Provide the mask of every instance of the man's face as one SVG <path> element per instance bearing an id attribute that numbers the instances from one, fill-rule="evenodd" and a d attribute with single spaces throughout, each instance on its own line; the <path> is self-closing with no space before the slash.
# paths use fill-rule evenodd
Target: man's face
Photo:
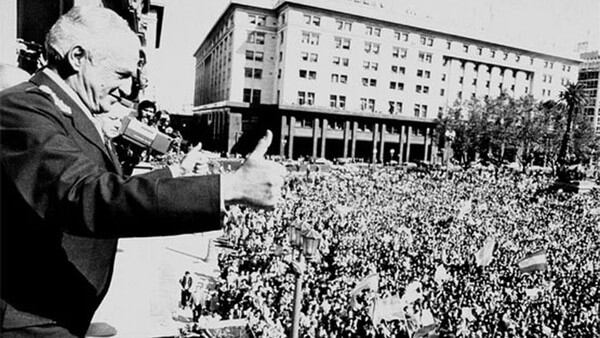
<path id="1" fill-rule="evenodd" d="M 77 80 L 71 83 L 71 86 L 93 114 L 101 114 L 109 112 L 123 94 L 131 92 L 132 77 L 136 69 L 137 53 L 118 52 L 106 57 L 96 58 L 87 54 L 81 62 L 81 67 L 77 76 Z"/>
<path id="2" fill-rule="evenodd" d="M 111 139 L 119 135 L 120 130 L 122 125 L 123 118 L 130 114 L 130 109 L 119 104 L 114 104 L 110 111 L 104 114 L 96 115 L 96 118 L 100 121 L 102 128 L 103 133 L 106 138 Z"/>
<path id="3" fill-rule="evenodd" d="M 140 110 L 141 121 L 147 124 L 151 121 L 155 113 L 153 108 L 151 107 L 146 107 Z"/>

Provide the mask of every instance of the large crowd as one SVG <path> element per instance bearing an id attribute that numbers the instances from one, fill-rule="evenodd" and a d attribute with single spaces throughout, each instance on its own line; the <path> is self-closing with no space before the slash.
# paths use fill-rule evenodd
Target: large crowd
<path id="1" fill-rule="evenodd" d="M 406 294 L 408 284 L 419 282 L 418 297 L 403 305 L 402 312 L 417 318 L 426 311 L 434 317 L 436 334 L 445 337 L 600 337 L 599 303 L 600 241 L 600 194 L 597 189 L 587 194 L 545 193 L 552 179 L 543 175 L 481 170 L 447 171 L 442 170 L 408 171 L 393 167 L 343 167 L 332 168 L 330 174 L 292 175 L 286 184 L 283 204 L 272 211 L 257 211 L 250 209 L 231 209 L 226 221 L 225 234 L 235 249 L 222 253 L 219 258 L 221 274 L 216 286 L 202 301 L 202 315 L 223 319 L 247 318 L 253 333 L 263 337 L 285 337 L 291 328 L 295 275 L 291 267 L 297 256 L 288 239 L 288 229 L 297 225 L 316 230 L 321 236 L 318 258 L 308 261 L 305 269 L 300 321 L 300 337 L 411 337 L 419 327 L 419 322 L 398 319 L 374 320 L 373 304 L 377 300 Z M 525 255 L 545 248 L 548 268 L 526 273 L 519 269 L 518 263 Z M 475 255 L 489 238 L 496 242 L 491 263 L 484 267 L 476 263 Z M 379 278 L 377 288 L 361 290 L 356 298 L 350 293 L 361 280 L 375 272 Z M 438 278 L 436 271 L 445 270 L 445 278 Z"/>

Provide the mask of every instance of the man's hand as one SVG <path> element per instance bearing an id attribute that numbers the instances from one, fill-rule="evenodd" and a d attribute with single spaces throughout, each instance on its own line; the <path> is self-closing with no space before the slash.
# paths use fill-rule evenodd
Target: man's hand
<path id="1" fill-rule="evenodd" d="M 221 175 L 221 188 L 223 200 L 227 203 L 241 203 L 253 206 L 267 208 L 273 207 L 279 201 L 281 194 L 281 188 L 284 181 L 284 177 L 287 172 L 283 166 L 273 161 L 266 160 L 264 156 L 272 141 L 273 136 L 271 131 L 267 129 L 267 134 L 259 141 L 253 152 L 249 154 L 244 163 L 238 170 L 233 173 Z"/>
<path id="2" fill-rule="evenodd" d="M 202 143 L 199 143 L 189 151 L 185 156 L 181 162 L 180 166 L 185 176 L 186 175 L 207 175 L 209 172 L 209 158 L 206 152 L 202 151 Z"/>

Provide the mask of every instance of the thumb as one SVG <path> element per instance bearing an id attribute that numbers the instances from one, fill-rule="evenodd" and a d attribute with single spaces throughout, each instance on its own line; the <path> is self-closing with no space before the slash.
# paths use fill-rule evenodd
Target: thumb
<path id="1" fill-rule="evenodd" d="M 264 157 L 266 153 L 272 142 L 273 135 L 271 131 L 267 129 L 266 134 L 266 135 L 261 138 L 258 143 L 254 150 L 250 154 L 247 159 L 260 159 Z"/>

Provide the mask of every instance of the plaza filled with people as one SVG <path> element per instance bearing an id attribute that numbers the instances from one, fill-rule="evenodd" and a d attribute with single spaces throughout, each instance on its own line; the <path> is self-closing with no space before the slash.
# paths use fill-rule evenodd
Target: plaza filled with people
<path id="1" fill-rule="evenodd" d="M 282 205 L 273 211 L 260 211 L 236 207 L 230 210 L 224 231 L 233 248 L 219 254 L 221 275 L 214 289 L 207 292 L 200 303 L 201 315 L 218 319 L 246 318 L 255 335 L 265 337 L 286 337 L 291 327 L 295 276 L 292 266 L 299 254 L 289 242 L 289 228 L 299 226 L 317 231 L 321 238 L 316 259 L 309 260 L 305 268 L 300 321 L 300 337 L 410 337 L 431 334 L 447 337 L 592 337 L 600 335 L 599 305 L 600 235 L 600 195 L 597 189 L 585 194 L 545 193 L 553 178 L 540 174 L 525 174 L 508 170 L 407 170 L 397 167 L 339 166 L 324 174 L 293 173 L 285 185 Z M 518 265 L 523 258 L 541 250 L 545 253 L 543 263 L 527 272 Z M 356 290 L 356 286 L 369 275 L 377 277 L 375 286 Z M 484 263 L 477 257 L 487 242 L 488 262 Z"/>

